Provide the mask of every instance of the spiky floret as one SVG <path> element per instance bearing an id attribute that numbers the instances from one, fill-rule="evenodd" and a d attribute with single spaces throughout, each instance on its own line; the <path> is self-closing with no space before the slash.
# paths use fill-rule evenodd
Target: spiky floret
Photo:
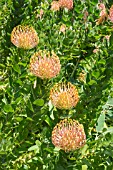
<path id="1" fill-rule="evenodd" d="M 61 120 L 54 128 L 52 132 L 52 143 L 56 146 L 54 147 L 59 147 L 61 149 L 65 151 L 73 151 L 84 146 L 86 142 L 86 136 L 85 134 L 83 125 L 81 124 L 77 121 L 73 119 L 63 119 L 65 120 Z"/>
<path id="2" fill-rule="evenodd" d="M 60 7 L 69 9 L 69 10 L 73 8 L 73 0 L 60 0 L 58 1 L 60 5 Z"/>
<path id="3" fill-rule="evenodd" d="M 52 50 L 51 55 L 49 51 L 48 52 L 45 50 L 43 51 L 39 50 L 41 51 L 37 52 L 31 57 L 30 62 L 30 71 L 36 76 L 41 78 L 42 79 L 49 79 L 55 77 L 59 74 L 61 67 L 59 58 Z"/>
<path id="4" fill-rule="evenodd" d="M 38 44 L 39 40 L 38 35 L 37 37 L 37 33 L 34 28 L 30 26 L 25 26 L 19 25 L 15 27 L 14 28 L 11 34 L 11 41 L 16 47 L 20 48 L 29 49 L 33 48 Z"/>
<path id="5" fill-rule="evenodd" d="M 79 99 L 78 92 L 76 88 L 76 86 L 75 86 L 69 82 L 67 83 L 59 83 L 55 84 L 51 90 L 50 91 L 50 99 L 53 105 L 58 108 L 61 109 L 69 109 L 75 106 L 76 106 L 77 102 L 78 104 Z"/>

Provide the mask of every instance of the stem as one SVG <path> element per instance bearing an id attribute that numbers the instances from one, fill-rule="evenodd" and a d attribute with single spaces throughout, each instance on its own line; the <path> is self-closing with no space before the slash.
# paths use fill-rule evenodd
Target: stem
<path id="1" fill-rule="evenodd" d="M 79 58 L 75 66 L 74 67 L 73 71 L 70 77 L 71 79 L 73 77 L 76 69 L 80 60 Z"/>

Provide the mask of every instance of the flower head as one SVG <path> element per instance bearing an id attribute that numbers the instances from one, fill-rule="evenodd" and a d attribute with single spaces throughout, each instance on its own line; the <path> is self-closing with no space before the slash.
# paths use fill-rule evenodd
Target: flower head
<path id="1" fill-rule="evenodd" d="M 51 4 L 51 10 L 54 11 L 59 11 L 60 7 L 60 5 L 58 1 L 53 1 Z"/>
<path id="2" fill-rule="evenodd" d="M 73 8 L 73 0 L 59 0 L 60 7 L 69 9 L 69 10 Z"/>
<path id="3" fill-rule="evenodd" d="M 17 25 L 19 26 L 16 26 L 13 30 L 11 34 L 11 41 L 16 47 L 20 48 L 29 49 L 33 48 L 38 44 L 39 40 L 39 39 L 35 30 L 33 27 L 27 26 Z"/>
<path id="4" fill-rule="evenodd" d="M 45 50 L 43 51 L 39 50 L 41 51 L 37 52 L 31 57 L 30 62 L 30 71 L 36 76 L 42 78 L 40 79 L 45 79 L 43 78 L 49 79 L 54 77 L 59 74 L 61 66 L 60 63 L 59 57 L 58 57 L 53 51 L 51 56 L 50 57 L 50 52 L 45 51 Z"/>
<path id="5" fill-rule="evenodd" d="M 108 17 L 111 21 L 112 23 L 113 21 L 113 5 L 112 5 L 109 11 L 109 16 Z"/>
<path id="6" fill-rule="evenodd" d="M 76 88 L 76 86 L 75 86 L 69 82 L 67 83 L 59 83 L 54 85 L 50 92 L 50 99 L 53 105 L 58 108 L 61 109 L 69 109 L 75 106 L 76 106 L 77 102 L 78 104 L 79 99 L 78 92 Z"/>
<path id="7" fill-rule="evenodd" d="M 63 119 L 65 120 L 61 120 L 54 128 L 52 132 L 52 142 L 55 146 L 60 148 L 61 149 L 65 151 L 71 151 L 75 150 L 84 146 L 86 142 L 86 136 L 84 130 L 83 125 L 78 122 L 78 121 L 70 119 Z"/>

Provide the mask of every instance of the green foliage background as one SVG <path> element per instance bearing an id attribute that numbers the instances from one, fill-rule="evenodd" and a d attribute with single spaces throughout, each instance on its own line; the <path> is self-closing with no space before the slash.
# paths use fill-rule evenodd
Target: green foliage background
<path id="1" fill-rule="evenodd" d="M 1 0 L 0 3 L 0 72 L 0 109 L 1 107 L 0 116 L 0 170 L 28 170 L 88 170 L 113 170 L 113 24 L 108 19 L 99 25 L 96 25 L 96 21 L 99 17 L 100 12 L 97 7 L 98 1 L 96 0 L 90 1 L 78 0 L 74 1 L 74 9 L 69 11 L 65 9 L 55 12 L 51 11 L 51 0 L 46 1 L 34 0 L 33 1 L 29 0 Z M 67 153 L 54 147 L 51 141 L 51 133 L 53 128 L 59 121 L 66 117 L 70 117 L 75 119 L 84 125 L 85 132 L 87 137 L 86 145 L 81 149 Z M 36 51 L 45 49 L 52 50 L 59 56 L 62 66 L 60 74 L 56 78 L 49 80 L 42 80 L 31 75 L 29 71 L 29 61 L 32 54 Z M 65 80 L 69 81 L 77 86 L 78 90 L 79 90 L 80 100 L 76 107 L 67 111 L 54 108 L 49 101 L 49 92 L 51 87 L 57 82 L 65 81 Z M 36 29 L 40 40 L 38 46 L 31 50 L 25 50 L 16 48 L 11 42 L 10 39 L 11 32 L 15 26 L 20 25 L 18 24 L 31 25 Z M 81 72 L 86 72 L 86 77 L 85 81 L 80 81 L 78 77 Z M 108 11 L 113 2 L 105 0 L 104 3 Z M 67 28 L 65 33 L 60 32 L 60 25 L 65 24 Z M 85 10 L 88 10 L 88 17 L 85 23 L 83 19 Z M 44 12 L 42 18 L 37 17 L 41 8 Z M 105 35 L 110 35 L 110 40 L 106 40 Z M 99 49 L 96 54 L 92 51 L 97 48 Z M 37 87 L 33 87 L 35 83 Z"/>

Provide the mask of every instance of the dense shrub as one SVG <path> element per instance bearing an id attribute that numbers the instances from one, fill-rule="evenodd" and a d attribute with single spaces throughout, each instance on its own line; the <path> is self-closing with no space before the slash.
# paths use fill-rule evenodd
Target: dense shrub
<path id="1" fill-rule="evenodd" d="M 52 0 L 32 0 L 11 0 L 1 0 L 0 3 L 0 59 L 0 109 L 0 170 L 28 170 L 88 170 L 109 170 L 113 169 L 113 22 L 112 1 L 105 0 L 103 5 L 96 0 L 90 0 L 86 1 L 82 0 L 70 1 L 67 9 L 65 4 L 61 5 L 61 1 L 52 3 Z M 86 143 L 82 148 L 69 152 L 61 150 L 52 144 L 52 132 L 57 123 L 66 118 L 76 119 L 84 128 L 86 136 Z M 50 100 L 50 91 L 55 83 L 69 82 L 76 86 L 79 96 L 79 101 L 76 102 L 77 106 L 67 109 L 61 109 L 54 106 Z M 30 58 L 37 52 L 47 50 L 51 56 L 53 52 L 59 57 L 61 66 L 60 73 L 51 79 L 41 79 L 42 73 L 45 76 L 45 70 L 50 74 L 53 67 L 55 72 L 54 63 L 48 68 L 48 59 L 45 59 L 47 65 L 40 66 L 46 69 L 40 73 L 40 77 L 33 75 L 30 71 Z M 17 48 L 11 41 L 11 34 L 14 28 L 19 25 L 29 26 L 36 30 L 39 41 L 31 49 Z M 32 66 L 34 71 L 37 63 Z M 21 37 L 25 38 L 22 32 Z M 27 37 L 27 41 L 32 39 Z M 32 41 L 34 44 L 34 35 Z M 67 101 L 71 99 L 67 97 Z M 17 37 L 20 35 L 17 32 Z"/>

